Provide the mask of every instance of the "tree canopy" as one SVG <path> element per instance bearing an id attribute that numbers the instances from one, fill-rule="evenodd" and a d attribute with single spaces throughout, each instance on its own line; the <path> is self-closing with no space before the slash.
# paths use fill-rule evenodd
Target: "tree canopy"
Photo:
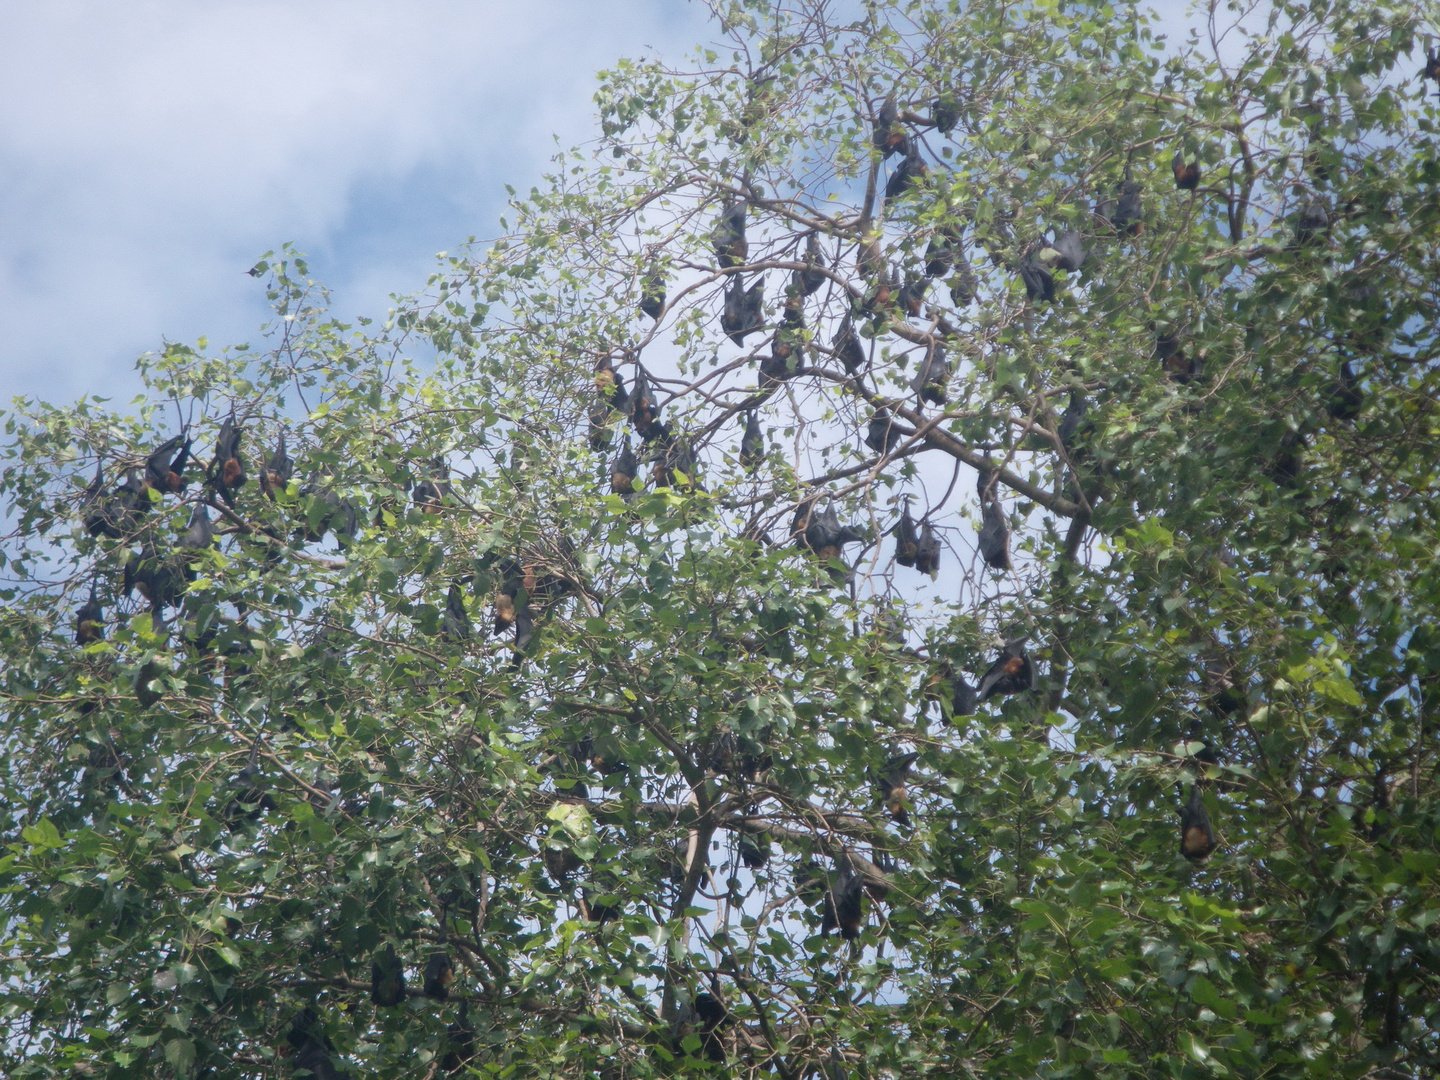
<path id="1" fill-rule="evenodd" d="M 276 311 L 261 347 L 170 344 L 138 361 L 148 392 L 134 403 L 19 401 L 6 415 L 0 754 L 0 1062 L 7 1077 L 784 1077 L 1419 1077 L 1440 1068 L 1440 586 L 1436 4 L 1409 0 L 1290 0 L 1196 9 L 1189 39 L 1163 41 L 1142 9 L 1106 2 L 828 4 L 819 0 L 712 0 L 717 40 L 681 65 L 626 60 L 600 76 L 596 143 L 559 156 L 542 186 L 514 197 L 498 241 L 467 244 L 382 322 L 341 323 L 297 252 L 271 253 L 254 268 Z"/>

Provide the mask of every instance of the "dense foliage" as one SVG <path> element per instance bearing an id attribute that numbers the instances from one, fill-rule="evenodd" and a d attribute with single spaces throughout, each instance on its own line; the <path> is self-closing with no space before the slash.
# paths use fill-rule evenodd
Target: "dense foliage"
<path id="1" fill-rule="evenodd" d="M 1114 3 L 892 3 L 842 16 L 820 0 L 716 2 L 717 44 L 684 69 L 626 61 L 600 79 L 601 136 L 513 206 L 505 238 L 444 260 L 425 291 L 380 325 L 343 326 L 290 250 L 258 264 L 277 315 L 263 350 L 173 346 L 140 361 L 149 394 L 129 412 L 97 397 L 66 407 L 23 401 L 7 415 L 0 764 L 0 1062 L 7 1077 L 533 1076 L 1338 1077 L 1433 1075 L 1440 1066 L 1440 601 L 1437 118 L 1436 4 L 1402 0 L 1278 0 L 1242 19 L 1215 4 L 1189 41 L 1160 41 L 1142 12 Z"/>

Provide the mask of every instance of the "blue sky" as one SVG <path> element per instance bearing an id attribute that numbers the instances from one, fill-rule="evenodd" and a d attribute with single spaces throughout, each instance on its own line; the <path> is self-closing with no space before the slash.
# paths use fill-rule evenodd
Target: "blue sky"
<path id="1" fill-rule="evenodd" d="M 0 409 L 17 393 L 63 402 L 95 391 L 126 401 L 139 389 L 132 362 L 143 351 L 208 334 L 212 345 L 254 340 L 265 313 L 262 285 L 244 273 L 261 253 L 289 240 L 309 255 L 312 273 L 334 289 L 336 314 L 384 316 L 388 294 L 421 288 L 437 252 L 495 232 L 509 182 L 522 190 L 537 182 L 556 146 L 583 142 L 593 131 L 595 72 L 623 55 L 661 54 L 676 61 L 708 36 L 704 7 L 681 0 L 549 0 L 404 3 L 135 0 L 119 5 L 48 0 L 42 4 L 0 4 L 0 315 Z"/>
<path id="2" fill-rule="evenodd" d="M 438 252 L 497 231 L 507 182 L 524 191 L 538 181 L 556 145 L 572 146 L 594 135 L 594 73 L 622 56 L 661 55 L 677 63 L 713 35 L 704 5 L 688 0 L 430 0 L 424 3 L 363 0 L 135 0 L 123 4 L 46 0 L 42 3 L 0 3 L 0 317 L 0 409 L 19 393 L 63 403 L 93 392 L 125 402 L 140 390 L 133 359 L 167 340 L 191 342 L 207 334 L 213 347 L 253 340 L 266 315 L 261 284 L 244 274 L 260 254 L 289 240 L 309 256 L 312 273 L 333 290 L 336 315 L 383 317 L 391 295 L 421 288 Z M 1159 0 L 1158 6 L 1183 26 L 1184 0 Z"/>

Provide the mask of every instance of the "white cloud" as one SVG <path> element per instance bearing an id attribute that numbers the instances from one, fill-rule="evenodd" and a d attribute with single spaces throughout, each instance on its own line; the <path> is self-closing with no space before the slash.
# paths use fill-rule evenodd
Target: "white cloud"
<path id="1" fill-rule="evenodd" d="M 593 72 L 649 42 L 676 57 L 702 34 L 703 10 L 671 0 L 537 0 L 528 3 L 212 2 L 157 1 L 119 5 L 53 2 L 0 7 L 0 307 L 7 319 L 0 345 L 0 403 L 19 391 L 61 400 L 115 383 L 139 351 L 206 333 L 216 342 L 247 340 L 264 317 L 261 290 L 243 273 L 255 255 L 288 239 L 315 256 L 313 269 L 339 289 L 343 314 L 383 314 L 383 295 L 421 286 L 434 251 L 494 230 L 506 182 L 529 187 L 552 152 L 552 130 L 568 144 L 591 133 Z"/>

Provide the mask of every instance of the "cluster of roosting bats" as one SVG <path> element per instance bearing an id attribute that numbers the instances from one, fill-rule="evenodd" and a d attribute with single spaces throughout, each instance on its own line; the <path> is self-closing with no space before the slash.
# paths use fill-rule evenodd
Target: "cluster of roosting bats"
<path id="1" fill-rule="evenodd" d="M 863 442 L 882 458 L 915 433 L 896 424 L 888 402 L 865 387 L 866 356 L 855 322 L 869 319 L 877 334 L 892 315 L 920 316 L 929 284 L 949 277 L 951 298 L 961 308 L 977 299 L 979 280 L 967 258 L 959 225 L 946 224 L 930 238 L 922 274 L 902 280 L 873 238 L 861 243 L 857 266 L 865 283 L 826 350 L 808 341 L 803 303 L 832 279 L 815 230 L 806 235 L 804 256 L 786 288 L 781 319 L 759 364 L 757 392 L 745 403 L 739 462 L 752 473 L 766 457 L 757 408 L 786 381 L 804 374 L 807 347 L 839 360 L 858 395 L 873 406 Z M 196 575 L 194 563 L 217 539 L 210 507 L 232 516 L 238 530 L 281 545 L 270 526 L 250 526 L 234 515 L 237 497 L 249 480 L 242 448 L 243 427 L 232 413 L 221 426 L 204 483 L 219 501 L 195 500 L 185 530 L 171 550 L 162 552 L 149 534 L 133 551 L 152 509 L 185 492 L 194 462 L 188 430 L 164 442 L 107 487 L 103 460 L 82 499 L 81 519 L 88 534 L 125 543 L 121 586 L 126 597 L 137 591 L 149 602 L 156 630 L 163 629 L 165 610 L 179 607 Z M 642 462 L 650 466 L 653 487 L 701 486 L 692 438 L 661 419 L 656 395 L 637 356 L 630 389 L 608 356 L 595 364 L 596 399 L 590 412 L 589 443 L 596 452 L 611 450 L 616 420 L 627 422 L 639 440 L 638 455 L 627 433 L 610 466 L 610 491 L 629 500 L 636 494 Z M 766 329 L 763 270 L 747 285 L 747 201 L 731 196 L 709 237 L 720 272 L 728 276 L 719 324 L 737 346 Z M 899 154 L 883 191 L 888 202 L 922 190 L 929 171 L 913 129 L 928 126 L 947 133 L 958 122 L 954 103 L 942 95 L 927 118 L 901 108 L 891 95 L 876 114 L 872 143 L 885 160 Z M 513 632 L 516 664 L 533 637 L 536 613 L 576 588 L 566 574 L 546 571 L 521 558 L 498 558 L 494 632 Z M 1089 256 L 1086 236 L 1069 227 L 1023 249 L 1015 261 L 992 251 L 991 262 L 1016 274 L 1032 304 L 1055 302 L 1064 274 L 1079 272 Z M 1033 668 L 1022 637 L 1008 641 L 974 687 L 945 665 L 926 691 L 946 687 L 954 715 L 971 715 L 981 701 L 1034 688 Z M 801 868 L 802 895 L 820 894 L 821 929 L 854 940 L 862 930 L 865 878 L 844 855 L 832 880 L 811 863 Z M 842 549 L 867 538 L 866 529 L 841 523 L 832 504 L 819 510 L 819 494 L 801 500 L 790 526 L 793 542 L 822 561 L 838 583 L 850 580 Z M 356 507 L 337 493 L 333 476 L 319 472 L 298 493 L 312 497 L 300 539 L 352 538 L 359 527 Z M 997 495 L 998 470 L 981 469 L 976 482 L 982 517 L 976 544 L 987 567 L 1010 571 L 1009 526 Z M 909 385 L 920 405 L 945 407 L 952 370 L 943 343 L 956 332 L 934 309 L 937 334 L 931 334 Z M 916 523 L 906 501 L 892 530 L 897 564 L 937 576 L 942 548 L 929 517 Z M 288 1036 L 295 1066 L 319 1080 L 340 1080 L 332 1048 L 313 1009 L 297 1015 Z M 1142 192 L 1127 163 L 1123 180 L 1095 205 L 1095 216 L 1110 236 L 1135 236 L 1143 229 Z M 1218 845 L 1198 779 L 1181 807 L 1179 852 L 1192 861 L 1205 859 Z M 1154 359 L 1170 379 L 1184 384 L 1201 376 L 1200 356 L 1186 347 L 1182 325 L 1156 326 Z M 682 1020 L 700 1033 L 706 1056 L 723 1060 L 718 1031 L 729 1019 L 717 986 L 682 1009 Z M 879 798 L 894 821 L 908 827 L 907 782 L 916 752 L 893 755 L 874 778 Z M 257 769 L 258 740 L 234 784 L 231 822 L 254 818 L 273 805 Z M 399 1005 L 406 997 L 404 970 L 392 944 L 384 946 L 372 963 L 372 1001 L 381 1008 Z M 261 493 L 272 500 L 290 485 L 295 467 L 282 436 L 258 473 Z M 1340 366 L 1329 411 L 1340 420 L 1354 420 L 1364 403 L 1358 377 L 1348 359 Z M 438 513 L 452 494 L 447 465 L 437 458 L 411 494 L 423 511 Z M 104 639 L 105 620 L 97 575 L 75 619 L 75 641 L 84 646 Z M 457 640 L 473 635 L 461 578 L 450 584 L 441 624 L 443 636 Z M 1330 213 L 1317 195 L 1294 218 L 1293 247 L 1307 245 L 1329 227 Z M 462 1000 L 442 1068 L 453 1072 L 474 1054 L 474 1035 Z M 424 995 L 444 1002 L 454 975 L 447 951 L 437 950 L 425 962 Z M 640 311 L 658 322 L 666 312 L 666 282 L 654 265 L 641 276 Z M 1074 390 L 1055 431 L 1061 446 L 1070 451 L 1089 408 L 1084 391 Z M 1177 152 L 1170 163 L 1178 190 L 1200 191 L 1201 165 Z M 557 883 L 578 867 L 572 852 L 545 849 L 545 865 Z M 768 838 L 744 835 L 740 851 L 747 865 L 759 868 L 768 860 Z M 587 917 L 602 924 L 620 912 L 584 891 L 582 902 Z M 1222 712 L 1243 709 L 1243 693 L 1232 689 L 1211 699 Z M 1429 53 L 1422 75 L 1440 82 L 1440 55 Z M 1204 741 L 1195 766 L 1217 764 L 1215 751 Z M 148 680 L 138 680 L 137 695 L 147 702 Z"/>

